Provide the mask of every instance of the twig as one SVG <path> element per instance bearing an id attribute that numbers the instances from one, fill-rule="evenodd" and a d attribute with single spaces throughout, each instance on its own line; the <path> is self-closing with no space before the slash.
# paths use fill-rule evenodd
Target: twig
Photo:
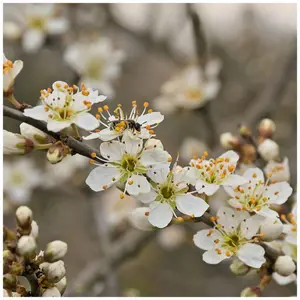
<path id="1" fill-rule="evenodd" d="M 68 136 L 53 132 L 48 130 L 47 127 L 46 123 L 43 122 L 38 120 L 33 119 L 29 117 L 24 116 L 23 113 L 15 109 L 4 106 L 3 108 L 4 116 L 6 116 L 19 121 L 24 122 L 37 128 L 44 132 L 55 139 L 56 140 L 60 140 L 76 153 L 77 153 L 86 157 L 91 158 L 91 153 L 95 152 L 98 155 L 96 156 L 101 158 L 101 153 L 97 150 L 92 148 L 86 144 L 83 143 L 70 136 Z M 96 158 L 93 160 L 97 160 Z"/>

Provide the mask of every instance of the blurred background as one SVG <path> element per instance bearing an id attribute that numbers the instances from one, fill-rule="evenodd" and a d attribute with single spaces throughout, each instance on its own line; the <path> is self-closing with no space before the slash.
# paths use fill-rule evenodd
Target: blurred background
<path id="1" fill-rule="evenodd" d="M 13 61 L 19 59 L 24 60 L 24 68 L 16 80 L 14 94 L 19 101 L 35 105 L 38 101 L 41 89 L 50 87 L 54 81 L 62 80 L 74 85 L 82 81 L 108 95 L 109 99 L 106 104 L 113 108 L 119 103 L 129 110 L 133 100 L 141 103 L 148 101 L 151 107 L 165 113 L 165 119 L 156 133 L 172 156 L 181 151 L 180 164 L 186 164 L 193 155 L 200 155 L 207 150 L 211 156 L 218 155 L 223 151 L 219 143 L 219 136 L 224 132 L 238 133 L 238 124 L 246 124 L 255 131 L 258 122 L 264 117 L 272 118 L 276 122 L 277 129 L 274 139 L 280 146 L 281 157 L 288 157 L 291 174 L 291 183 L 295 189 L 296 180 L 296 4 L 193 4 L 192 9 L 199 15 L 202 38 L 196 48 L 191 18 L 186 4 L 4 4 L 4 52 L 7 58 Z M 68 253 L 65 259 L 68 283 L 66 296 L 237 296 L 244 287 L 258 283 L 257 276 L 236 277 L 230 271 L 226 262 L 217 266 L 207 265 L 202 260 L 202 251 L 193 245 L 192 236 L 202 225 L 174 226 L 151 234 L 147 233 L 142 247 L 131 256 L 108 268 L 104 276 L 100 275 L 104 257 L 112 248 L 112 244 L 133 234 L 145 234 L 133 228 L 128 220 L 128 214 L 140 204 L 129 198 L 120 201 L 118 191 L 112 188 L 102 193 L 92 193 L 83 182 L 91 169 L 87 159 L 77 155 L 67 158 L 57 165 L 50 165 L 45 159 L 45 153 L 39 152 L 20 157 L 4 157 L 4 221 L 7 226 L 14 227 L 14 209 L 23 203 L 30 207 L 39 226 L 39 246 L 43 247 L 52 240 L 59 239 L 68 243 Z M 201 48 L 213 65 L 206 71 L 212 84 L 203 87 L 210 96 L 192 105 L 188 101 L 180 99 L 174 100 L 172 85 L 187 67 L 193 64 Z M 280 286 L 273 283 L 264 291 L 264 296 L 291 296 L 297 294 L 295 285 Z M 4 117 L 4 129 L 19 133 L 19 122 Z M 91 145 L 98 147 L 99 142 L 92 140 Z"/>

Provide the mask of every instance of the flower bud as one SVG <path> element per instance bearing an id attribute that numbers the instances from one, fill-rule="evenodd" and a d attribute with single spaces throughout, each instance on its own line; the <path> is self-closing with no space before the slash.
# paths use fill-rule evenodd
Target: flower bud
<path id="1" fill-rule="evenodd" d="M 241 148 L 241 156 L 242 162 L 246 164 L 250 164 L 254 162 L 256 160 L 257 154 L 256 149 L 253 145 L 249 144 L 243 144 Z"/>
<path id="2" fill-rule="evenodd" d="M 144 149 L 146 150 L 149 149 L 155 148 L 159 148 L 163 150 L 163 146 L 162 142 L 158 139 L 150 138 L 152 139 L 150 139 L 146 141 Z"/>
<path id="3" fill-rule="evenodd" d="M 220 143 L 223 148 L 227 150 L 235 149 L 239 144 L 239 139 L 231 134 L 230 132 L 227 132 L 220 135 Z"/>
<path id="4" fill-rule="evenodd" d="M 265 219 L 261 224 L 260 231 L 263 235 L 262 239 L 269 242 L 275 240 L 279 237 L 283 230 L 283 225 L 281 221 L 277 218 L 265 218 Z"/>
<path id="5" fill-rule="evenodd" d="M 292 274 L 296 269 L 295 263 L 291 257 L 287 255 L 283 256 L 279 256 L 276 260 L 275 264 L 274 265 L 274 269 L 279 275 L 284 276 L 288 276 Z"/>
<path id="6" fill-rule="evenodd" d="M 67 281 L 66 276 L 62 278 L 59 282 L 55 283 L 55 287 L 59 290 L 60 294 L 63 295 L 66 289 L 67 285 Z"/>
<path id="7" fill-rule="evenodd" d="M 16 211 L 16 219 L 19 226 L 23 228 L 28 228 L 30 225 L 32 221 L 32 214 L 33 216 L 31 209 L 26 206 L 20 206 Z"/>
<path id="8" fill-rule="evenodd" d="M 230 267 L 230 271 L 231 269 L 232 273 L 238 276 L 242 276 L 247 274 L 250 270 L 251 268 L 243 263 L 243 262 L 238 259 L 236 259 L 231 263 Z"/>
<path id="9" fill-rule="evenodd" d="M 15 259 L 15 255 L 9 250 L 3 250 L 3 263 L 6 264 L 11 264 Z"/>
<path id="10" fill-rule="evenodd" d="M 19 240 L 17 244 L 17 248 L 18 252 L 21 256 L 23 256 L 28 259 L 31 259 L 35 257 L 36 255 L 36 250 L 37 246 L 34 238 L 31 236 L 23 235 Z"/>
<path id="11" fill-rule="evenodd" d="M 45 261 L 50 262 L 54 262 L 60 260 L 66 255 L 67 251 L 68 248 L 66 243 L 62 241 L 58 240 L 56 241 L 54 241 L 47 244 L 44 253 L 44 257 Z"/>
<path id="12" fill-rule="evenodd" d="M 50 287 L 52 288 L 48 288 L 43 292 L 42 297 L 61 297 L 61 295 L 59 291 L 56 287 Z"/>
<path id="13" fill-rule="evenodd" d="M 36 222 L 36 221 L 33 220 L 31 223 L 31 231 L 30 236 L 34 237 L 36 239 L 38 238 L 39 228 Z"/>
<path id="14" fill-rule="evenodd" d="M 128 219 L 131 225 L 136 228 L 145 231 L 149 231 L 153 229 L 153 227 L 148 220 L 148 216 L 145 214 L 149 213 L 149 208 L 145 207 L 139 207 L 134 210 L 129 214 Z"/>
<path id="15" fill-rule="evenodd" d="M 17 276 L 9 273 L 3 275 L 3 287 L 4 289 L 13 290 L 16 288 L 17 280 Z"/>
<path id="16" fill-rule="evenodd" d="M 35 144 L 46 144 L 48 141 L 48 135 L 42 131 L 26 123 L 21 123 L 20 126 L 20 131 L 22 136 L 30 140 Z"/>
<path id="17" fill-rule="evenodd" d="M 60 281 L 66 274 L 66 271 L 64 266 L 64 262 L 60 260 L 60 261 L 55 262 L 50 264 L 46 269 L 45 274 L 49 283 L 56 283 Z"/>
<path id="18" fill-rule="evenodd" d="M 251 131 L 247 126 L 243 125 L 241 125 L 239 129 L 240 134 L 242 137 L 246 137 L 246 138 L 251 136 L 252 135 Z"/>
<path id="19" fill-rule="evenodd" d="M 47 152 L 47 158 L 50 163 L 53 164 L 59 163 L 63 158 L 67 155 L 68 151 L 66 151 L 67 147 L 60 142 L 57 142 L 50 147 Z"/>
<path id="20" fill-rule="evenodd" d="M 260 291 L 259 287 L 248 287 L 243 290 L 242 291 L 240 296 L 243 297 L 259 297 L 260 293 Z"/>
<path id="21" fill-rule="evenodd" d="M 50 263 L 46 262 L 44 262 L 39 265 L 39 269 L 44 273 L 47 273 L 48 269 L 50 265 Z"/>
<path id="22" fill-rule="evenodd" d="M 4 146 L 3 153 L 8 155 L 13 154 L 23 154 L 31 152 L 33 150 L 34 146 L 32 141 L 26 138 L 19 134 L 17 134 L 4 130 L 3 132 L 3 136 Z"/>
<path id="23" fill-rule="evenodd" d="M 259 135 L 265 138 L 270 138 L 275 133 L 276 127 L 276 126 L 273 120 L 266 118 L 267 119 L 263 119 L 259 124 L 258 129 Z"/>
<path id="24" fill-rule="evenodd" d="M 276 159 L 279 155 L 279 147 L 277 143 L 270 139 L 265 139 L 258 147 L 258 151 L 264 160 L 268 161 Z"/>

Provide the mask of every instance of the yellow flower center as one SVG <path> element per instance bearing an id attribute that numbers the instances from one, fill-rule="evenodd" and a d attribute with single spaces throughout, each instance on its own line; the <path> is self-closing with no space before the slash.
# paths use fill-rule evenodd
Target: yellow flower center
<path id="1" fill-rule="evenodd" d="M 10 72 L 13 67 L 13 62 L 9 60 L 8 60 L 4 63 L 3 64 L 3 73 L 5 73 Z"/>

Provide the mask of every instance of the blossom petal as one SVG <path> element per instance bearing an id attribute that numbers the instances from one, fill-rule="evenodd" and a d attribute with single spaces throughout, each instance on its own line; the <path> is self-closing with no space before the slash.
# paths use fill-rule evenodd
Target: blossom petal
<path id="1" fill-rule="evenodd" d="M 270 208 L 266 206 L 264 207 L 260 210 L 255 212 L 258 214 L 265 217 L 275 218 L 278 217 L 278 213 L 272 209 L 270 209 Z"/>
<path id="2" fill-rule="evenodd" d="M 132 139 L 127 136 L 129 135 L 125 135 L 124 137 L 123 135 L 123 140 L 125 152 L 131 154 L 135 155 L 139 153 L 140 153 L 143 148 L 143 141 L 139 139 Z"/>
<path id="3" fill-rule="evenodd" d="M 148 173 L 147 171 L 147 176 L 156 183 L 161 183 L 165 182 L 170 171 L 169 164 L 166 164 L 162 165 L 154 166 L 153 168 L 149 168 Z"/>
<path id="4" fill-rule="evenodd" d="M 205 250 L 209 250 L 214 249 L 216 244 L 215 244 L 214 240 L 220 237 L 219 236 L 216 232 L 211 233 L 211 229 L 205 229 L 197 232 L 193 237 L 194 244 L 201 249 Z"/>
<path id="5" fill-rule="evenodd" d="M 140 194 L 136 196 L 134 196 L 134 198 L 142 202 L 143 203 L 148 203 L 152 202 L 156 199 L 157 195 L 155 191 L 151 189 L 149 193 L 141 194 Z"/>
<path id="6" fill-rule="evenodd" d="M 228 257 L 223 253 L 219 254 L 214 250 L 209 250 L 204 253 L 202 257 L 203 257 L 203 261 L 209 264 L 217 264 L 221 262 L 222 261 Z"/>
<path id="7" fill-rule="evenodd" d="M 277 183 L 271 184 L 267 189 L 266 193 L 265 194 L 268 198 L 269 196 L 269 203 L 274 204 L 280 204 L 278 205 L 285 203 L 287 200 L 291 195 L 293 190 L 290 185 L 286 182 L 279 182 Z"/>
<path id="8" fill-rule="evenodd" d="M 81 113 L 83 114 L 79 114 L 74 121 L 75 124 L 81 128 L 82 128 L 89 131 L 92 130 L 96 129 L 99 125 L 99 122 L 97 118 L 91 114 L 89 113 Z"/>
<path id="9" fill-rule="evenodd" d="M 242 209 L 243 207 L 243 206 L 238 200 L 234 198 L 230 198 L 228 201 L 228 204 L 233 207 L 237 209 Z"/>
<path id="10" fill-rule="evenodd" d="M 73 123 L 70 121 L 57 121 L 52 119 L 48 119 L 47 128 L 49 131 L 58 132 L 70 126 Z"/>
<path id="11" fill-rule="evenodd" d="M 234 151 L 230 150 L 231 151 L 228 151 L 221 155 L 219 158 L 224 158 L 224 159 L 228 158 L 229 159 L 229 163 L 232 164 L 236 164 L 239 159 L 239 155 Z"/>
<path id="12" fill-rule="evenodd" d="M 150 211 L 148 219 L 151 224 L 159 228 L 163 228 L 167 226 L 170 222 L 171 221 L 173 216 L 173 212 L 169 204 L 165 203 L 155 202 L 150 206 Z"/>
<path id="13" fill-rule="evenodd" d="M 243 175 L 247 180 L 256 183 L 257 181 L 261 181 L 264 182 L 264 176 L 263 171 L 258 168 L 249 168 Z"/>
<path id="14" fill-rule="evenodd" d="M 190 195 L 186 194 L 188 195 L 180 195 L 176 197 L 176 205 L 178 210 L 183 213 L 187 215 L 195 215 L 193 216 L 198 217 L 202 216 L 209 206 L 204 200 L 198 197 L 192 196 L 194 195 Z"/>
<path id="15" fill-rule="evenodd" d="M 236 229 L 239 225 L 241 221 L 242 217 L 243 218 L 249 217 L 249 214 L 245 212 L 244 211 L 242 215 L 241 212 L 240 212 L 228 207 L 222 207 L 218 210 L 217 214 L 218 218 L 218 223 L 222 225 L 226 231 L 232 231 Z"/>
<path id="16" fill-rule="evenodd" d="M 47 26 L 47 32 L 50 34 L 55 35 L 59 35 L 64 33 L 67 31 L 69 27 L 69 23 L 67 19 L 59 17 L 60 18 L 53 18 L 48 21 Z"/>
<path id="17" fill-rule="evenodd" d="M 196 183 L 196 190 L 200 193 L 204 193 L 209 196 L 213 195 L 219 188 L 219 185 L 206 183 L 206 182 L 199 179 L 198 179 Z"/>
<path id="18" fill-rule="evenodd" d="M 163 121 L 164 120 L 164 116 L 159 112 L 153 112 L 151 113 L 145 114 L 139 117 L 138 116 L 137 122 L 142 125 L 152 125 L 157 124 Z"/>
<path id="19" fill-rule="evenodd" d="M 26 52 L 35 52 L 41 48 L 44 42 L 45 38 L 45 34 L 42 30 L 34 29 L 30 29 L 26 31 L 25 31 L 23 35 L 22 42 L 23 47 Z"/>
<path id="20" fill-rule="evenodd" d="M 102 165 L 101 165 L 92 170 L 88 176 L 86 180 L 86 184 L 93 190 L 97 192 L 101 191 L 106 189 L 116 182 L 117 182 L 121 175 L 120 172 L 117 168 L 113 167 L 109 167 Z"/>
<path id="21" fill-rule="evenodd" d="M 123 144 L 118 141 L 113 141 L 109 142 L 105 142 L 101 143 L 100 148 L 100 152 L 103 157 L 111 161 L 119 161 L 121 158 L 123 154 Z"/>
<path id="22" fill-rule="evenodd" d="M 99 133 L 99 138 L 103 141 L 109 141 L 114 139 L 122 135 L 122 133 L 118 132 L 115 131 L 110 129 L 111 128 L 106 128 L 102 130 Z"/>
<path id="23" fill-rule="evenodd" d="M 91 134 L 87 136 L 83 136 L 83 139 L 86 140 L 91 140 L 95 139 L 100 138 L 99 132 L 92 132 Z"/>
<path id="24" fill-rule="evenodd" d="M 45 111 L 44 106 L 45 105 L 39 105 L 32 108 L 28 108 L 24 110 L 24 115 L 26 116 L 37 120 L 46 121 L 48 120 L 48 113 Z"/>
<path id="25" fill-rule="evenodd" d="M 249 243 L 244 245 L 238 250 L 237 255 L 239 259 L 247 265 L 254 268 L 260 268 L 261 266 L 266 260 L 264 256 L 265 252 L 265 250 L 259 245 Z"/>
<path id="26" fill-rule="evenodd" d="M 222 185 L 237 186 L 242 185 L 246 183 L 247 183 L 247 181 L 244 177 L 234 174 L 230 174 L 229 176 L 222 181 Z"/>
<path id="27" fill-rule="evenodd" d="M 275 280 L 277 284 L 282 285 L 287 285 L 293 282 L 295 282 L 297 281 L 297 277 L 294 273 L 288 276 L 282 276 L 276 272 L 273 272 L 272 275 L 273 279 Z"/>
<path id="28" fill-rule="evenodd" d="M 143 175 L 133 175 L 129 178 L 128 179 L 126 185 L 126 189 L 129 194 L 132 195 L 137 195 L 145 193 L 149 193 L 151 188 L 150 185 L 150 184 L 147 180 Z M 128 183 L 131 182 L 132 179 L 133 183 L 131 184 Z"/>
<path id="29" fill-rule="evenodd" d="M 140 162 L 144 165 L 146 166 L 153 165 L 160 163 L 167 163 L 169 158 L 170 158 L 170 154 L 166 151 L 163 150 L 159 148 L 153 148 L 151 149 L 150 149 L 143 151 L 141 156 L 140 158 Z"/>
<path id="30" fill-rule="evenodd" d="M 254 215 L 252 216 L 244 219 L 241 223 L 240 229 L 243 236 L 244 236 L 248 239 L 250 239 L 257 234 L 258 231 L 262 221 L 266 220 L 265 219 L 263 216 L 259 215 Z M 249 214 L 248 215 L 249 217 Z"/>

